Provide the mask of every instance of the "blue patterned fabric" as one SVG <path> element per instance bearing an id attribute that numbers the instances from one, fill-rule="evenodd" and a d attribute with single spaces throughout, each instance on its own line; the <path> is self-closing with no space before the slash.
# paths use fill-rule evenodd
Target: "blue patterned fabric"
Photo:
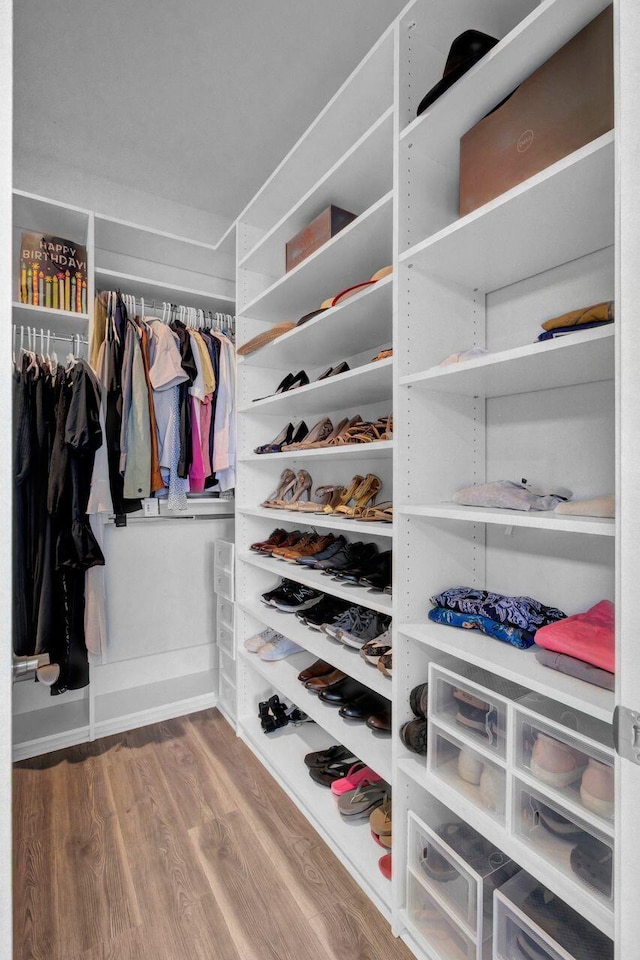
<path id="1" fill-rule="evenodd" d="M 429 611 L 428 617 L 434 622 L 461 628 L 477 630 L 489 636 L 512 645 L 521 649 L 526 649 L 532 646 L 534 642 L 532 634 L 516 627 L 501 623 L 486 617 L 475 614 L 467 614 L 441 607 L 435 607 Z"/>
<path id="2" fill-rule="evenodd" d="M 464 613 L 475 614 L 534 633 L 541 627 L 565 618 L 566 614 L 555 608 L 547 607 L 534 599 L 526 596 L 507 596 L 496 593 L 465 587 L 458 587 L 447 590 L 431 599 L 434 604 Z"/>

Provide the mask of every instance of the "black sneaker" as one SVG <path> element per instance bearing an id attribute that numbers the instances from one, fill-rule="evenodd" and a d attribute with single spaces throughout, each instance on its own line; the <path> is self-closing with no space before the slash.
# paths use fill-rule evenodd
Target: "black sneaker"
<path id="1" fill-rule="evenodd" d="M 363 576 L 365 571 L 368 571 L 378 555 L 378 549 L 375 543 L 354 544 L 357 549 L 352 551 L 348 563 L 341 565 L 339 569 L 332 570 L 336 578 L 355 581 L 356 582 Z"/>
<path id="2" fill-rule="evenodd" d="M 306 611 L 297 613 L 296 617 L 312 629 L 321 631 L 323 624 L 332 623 L 349 607 L 349 602 L 330 596 L 323 596 L 321 600 L 312 607 Z"/>
<path id="3" fill-rule="evenodd" d="M 284 591 L 273 599 L 272 603 L 276 608 L 285 612 L 294 612 L 300 610 L 304 610 L 314 605 L 322 595 L 320 591 L 301 584 L 294 584 L 293 589 Z"/>
<path id="4" fill-rule="evenodd" d="M 336 571 L 356 565 L 366 544 L 359 542 L 354 543 L 346 543 L 334 556 L 329 559 L 318 562 L 315 569 L 319 569 L 328 574 L 332 574 Z"/>
<path id="5" fill-rule="evenodd" d="M 277 597 L 281 597 L 284 595 L 288 595 L 291 590 L 297 586 L 296 582 L 286 579 L 282 579 L 280 583 L 273 589 L 261 595 L 262 602 L 266 605 L 274 605 L 273 601 Z"/>

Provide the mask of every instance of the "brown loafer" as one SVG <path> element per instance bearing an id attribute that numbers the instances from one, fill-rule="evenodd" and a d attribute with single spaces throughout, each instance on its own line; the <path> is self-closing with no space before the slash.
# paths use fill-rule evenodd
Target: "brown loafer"
<path id="1" fill-rule="evenodd" d="M 345 679 L 346 675 L 341 671 L 334 669 L 332 672 L 324 676 L 317 677 L 310 680 L 305 683 L 306 688 L 314 692 L 319 692 L 332 686 Z"/>
<path id="2" fill-rule="evenodd" d="M 298 675 L 298 680 L 304 683 L 305 682 L 314 678 L 325 676 L 334 671 L 335 668 L 330 664 L 320 659 L 318 659 Z"/>
<path id="3" fill-rule="evenodd" d="M 369 716 L 366 722 L 366 726 L 377 731 L 391 732 L 391 710 L 388 711 L 382 711 L 378 714 Z"/>

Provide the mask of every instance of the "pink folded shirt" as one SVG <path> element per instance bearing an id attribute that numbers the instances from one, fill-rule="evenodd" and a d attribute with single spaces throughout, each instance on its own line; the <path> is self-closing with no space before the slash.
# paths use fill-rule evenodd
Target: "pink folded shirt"
<path id="1" fill-rule="evenodd" d="M 534 638 L 536 644 L 544 648 L 571 656 L 613 673 L 615 669 L 615 608 L 611 601 L 603 600 L 585 612 L 571 616 L 538 629 Z"/>

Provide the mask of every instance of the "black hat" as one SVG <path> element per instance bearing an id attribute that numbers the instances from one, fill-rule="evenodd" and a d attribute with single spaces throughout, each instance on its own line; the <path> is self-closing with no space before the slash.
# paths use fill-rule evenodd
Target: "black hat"
<path id="1" fill-rule="evenodd" d="M 417 116 L 423 112 L 476 63 L 499 42 L 498 39 L 476 30 L 470 29 L 457 36 L 451 45 L 442 78 L 425 96 L 418 107 Z"/>

